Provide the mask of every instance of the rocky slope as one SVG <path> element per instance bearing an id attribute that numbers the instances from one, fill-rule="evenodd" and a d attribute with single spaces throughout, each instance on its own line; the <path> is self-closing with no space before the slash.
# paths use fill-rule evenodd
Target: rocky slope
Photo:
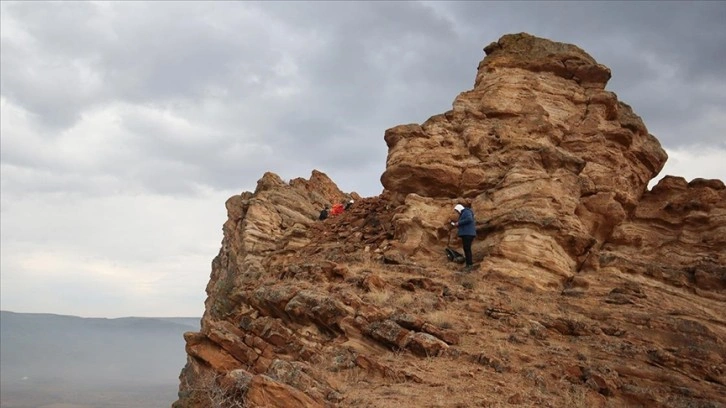
<path id="1" fill-rule="evenodd" d="M 726 402 L 726 192 L 722 181 L 666 177 L 649 192 L 646 185 L 661 169 L 668 157 L 637 115 L 605 87 L 611 72 L 579 48 L 523 34 L 507 35 L 486 47 L 472 90 L 459 94 L 451 110 L 420 124 L 399 125 L 384 132 L 389 151 L 381 196 L 364 198 L 342 192 L 326 175 L 314 170 L 309 180 L 297 179 L 287 183 L 272 173 L 265 174 L 254 191 L 229 198 L 222 247 L 213 262 L 201 332 L 185 333 L 188 361 L 181 374 L 178 407 L 436 407 L 565 406 L 722 407 Z M 479 221 L 474 249 L 475 271 L 465 275 L 443 255 L 446 244 L 460 245 L 447 226 L 455 202 L 470 203 Z M 317 222 L 320 207 L 352 197 L 357 202 L 342 215 Z"/>

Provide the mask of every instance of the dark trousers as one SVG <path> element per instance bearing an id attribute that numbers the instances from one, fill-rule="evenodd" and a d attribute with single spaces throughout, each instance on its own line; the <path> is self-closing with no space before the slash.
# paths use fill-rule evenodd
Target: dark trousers
<path id="1" fill-rule="evenodd" d="M 472 256 L 472 244 L 474 240 L 475 236 L 461 236 L 465 258 L 466 260 L 466 266 L 470 266 L 473 265 Z"/>

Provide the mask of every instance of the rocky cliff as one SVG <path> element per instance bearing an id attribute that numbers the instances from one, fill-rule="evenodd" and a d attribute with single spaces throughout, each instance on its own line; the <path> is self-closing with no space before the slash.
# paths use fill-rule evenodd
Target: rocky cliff
<path id="1" fill-rule="evenodd" d="M 398 126 L 385 131 L 388 154 L 381 196 L 364 198 L 342 192 L 323 172 L 287 183 L 269 172 L 260 179 L 256 190 L 229 198 L 222 247 L 213 262 L 201 332 L 185 333 L 188 360 L 180 376 L 179 399 L 173 407 L 435 407 L 564 406 L 723 407 L 726 400 L 726 188 L 721 181 L 667 177 L 649 191 L 646 184 L 660 172 L 668 156 L 632 109 L 605 88 L 611 72 L 578 47 L 522 34 L 507 35 L 486 47 L 472 90 L 459 94 L 451 110 L 421 123 Z M 460 245 L 447 226 L 454 204 L 463 200 L 473 208 L 478 220 L 473 273 L 463 273 L 443 255 L 446 244 Z M 317 222 L 320 207 L 354 197 L 355 204 L 341 215 Z"/>

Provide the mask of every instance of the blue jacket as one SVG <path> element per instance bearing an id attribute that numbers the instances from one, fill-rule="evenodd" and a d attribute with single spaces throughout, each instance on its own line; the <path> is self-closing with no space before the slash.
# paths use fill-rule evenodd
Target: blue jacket
<path id="1" fill-rule="evenodd" d="M 469 208 L 464 208 L 461 213 L 458 220 L 458 236 L 476 236 L 476 225 L 474 216 L 473 211 Z"/>

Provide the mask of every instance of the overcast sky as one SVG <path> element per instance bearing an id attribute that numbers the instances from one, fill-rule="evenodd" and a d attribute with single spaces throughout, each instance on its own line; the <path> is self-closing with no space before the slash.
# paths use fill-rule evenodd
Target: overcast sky
<path id="1" fill-rule="evenodd" d="M 505 34 L 523 32 L 579 46 L 614 72 L 608 88 L 633 107 L 670 155 L 663 173 L 726 180 L 726 2 L 441 2 L 178 2 L 1 2 L 1 164 L 0 309 L 21 312 L 45 312 L 92 317 L 149 316 L 201 316 L 212 260 L 220 248 L 226 198 L 253 188 L 266 170 L 286 178 L 309 177 L 313 168 L 325 172 L 345 191 L 370 196 L 379 195 L 387 151 L 383 136 L 386 129 L 399 124 L 418 123 L 447 110 L 460 92 L 471 89 L 483 47 Z"/>

